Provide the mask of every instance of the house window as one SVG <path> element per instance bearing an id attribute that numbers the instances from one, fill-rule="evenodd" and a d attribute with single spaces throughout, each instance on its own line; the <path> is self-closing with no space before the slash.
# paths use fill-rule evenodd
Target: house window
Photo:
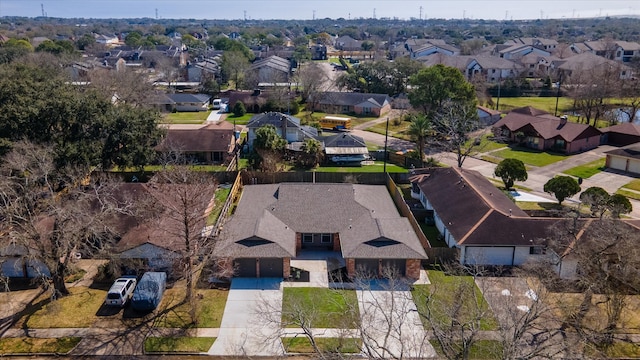
<path id="1" fill-rule="evenodd" d="M 495 73 L 497 71 L 494 69 L 492 69 L 492 73 Z"/>
<path id="2" fill-rule="evenodd" d="M 313 235 L 311 234 L 303 234 L 303 243 L 313 243 Z"/>
<path id="3" fill-rule="evenodd" d="M 321 243 L 331 243 L 331 234 L 322 234 L 321 237 Z"/>
<path id="4" fill-rule="evenodd" d="M 363 107 L 363 114 L 370 114 L 371 112 L 371 108 L 369 107 Z"/>

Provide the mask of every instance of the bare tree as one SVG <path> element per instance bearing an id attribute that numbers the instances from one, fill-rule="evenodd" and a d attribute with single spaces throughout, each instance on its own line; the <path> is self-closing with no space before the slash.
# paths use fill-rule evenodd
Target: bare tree
<path id="1" fill-rule="evenodd" d="M 114 191 L 114 182 L 104 178 L 91 178 L 87 169 L 72 168 L 58 169 L 54 166 L 52 149 L 19 141 L 5 158 L 0 171 L 0 216 L 3 220 L 1 226 L 8 235 L 9 244 L 26 249 L 24 256 L 27 261 L 44 264 L 50 273 L 52 298 L 69 295 L 63 279 L 76 252 L 86 253 L 90 254 L 108 248 L 115 238 L 115 227 L 112 221 L 115 215 L 130 211 L 130 205 L 118 200 Z"/>
<path id="2" fill-rule="evenodd" d="M 206 174 L 194 171 L 184 166 L 173 166 L 158 173 L 149 184 L 149 191 L 154 200 L 152 206 L 162 210 L 156 220 L 157 226 L 170 236 L 175 244 L 174 248 L 180 253 L 182 274 L 186 281 L 186 302 L 193 303 L 193 291 L 199 255 L 208 254 L 213 244 L 203 231 L 210 211 L 213 205 L 214 193 L 217 186 L 216 181 Z M 195 312 L 191 316 L 195 321 Z"/>
<path id="3" fill-rule="evenodd" d="M 570 90 L 570 94 L 574 101 L 574 108 L 581 112 L 584 117 L 587 124 L 590 124 L 592 119 L 595 127 L 597 120 L 603 116 L 607 107 L 607 99 L 616 95 L 620 84 L 620 66 L 612 61 L 605 61 L 597 65 L 573 70 L 568 78 L 565 82 L 565 86 Z"/>
<path id="4" fill-rule="evenodd" d="M 95 69 L 89 74 L 90 86 L 98 91 L 104 98 L 112 100 L 113 102 L 126 103 L 136 107 L 143 106 L 147 106 L 149 103 L 148 99 L 154 94 L 153 86 L 149 81 L 147 75 L 141 72 L 126 68 L 121 70 L 117 70 Z"/>
<path id="5" fill-rule="evenodd" d="M 475 106 L 468 106 L 463 104 L 450 102 L 445 102 L 442 107 L 438 110 L 434 118 L 432 127 L 436 133 L 435 143 L 441 146 L 446 150 L 454 152 L 457 156 L 457 166 L 461 167 L 467 157 L 480 148 L 481 144 L 482 132 L 479 132 L 480 128 L 480 123 Z"/>

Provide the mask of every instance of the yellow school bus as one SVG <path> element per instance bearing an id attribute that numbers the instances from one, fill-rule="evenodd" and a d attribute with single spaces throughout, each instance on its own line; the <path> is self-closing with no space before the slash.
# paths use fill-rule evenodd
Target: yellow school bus
<path id="1" fill-rule="evenodd" d="M 320 127 L 324 129 L 339 130 L 351 130 L 351 118 L 334 117 L 330 116 L 326 116 L 319 121 Z"/>

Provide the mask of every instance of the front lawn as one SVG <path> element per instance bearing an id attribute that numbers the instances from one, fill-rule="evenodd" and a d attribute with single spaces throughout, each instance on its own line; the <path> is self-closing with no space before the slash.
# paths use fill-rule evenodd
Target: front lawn
<path id="1" fill-rule="evenodd" d="M 27 338 L 0 338 L 0 354 L 14 354 L 37 353 L 53 353 L 64 354 L 70 351 L 83 339 L 79 337 L 44 338 L 37 338 L 29 337 Z"/>
<path id="2" fill-rule="evenodd" d="M 397 138 L 405 140 L 412 141 L 412 137 L 407 134 L 407 131 L 411 123 L 412 122 L 407 121 L 403 121 L 398 125 L 393 125 L 392 122 L 389 122 L 388 135 Z M 386 122 L 382 122 L 374 125 L 365 130 L 368 131 L 380 134 L 385 135 L 387 126 Z"/>
<path id="3" fill-rule="evenodd" d="M 182 112 L 168 113 L 164 115 L 162 122 L 166 123 L 177 124 L 200 124 L 204 122 L 207 118 L 211 111 L 201 111 L 199 112 Z"/>
<path id="4" fill-rule="evenodd" d="M 439 322 L 442 326 L 446 327 L 452 320 L 449 316 L 448 309 L 453 309 L 462 301 L 461 314 L 458 320 L 466 323 L 472 321 L 478 316 L 483 315 L 480 321 L 480 330 L 494 330 L 498 327 L 496 321 L 486 301 L 471 276 L 456 276 L 446 275 L 443 271 L 429 270 L 428 275 L 431 285 L 414 285 L 411 292 L 419 313 L 422 314 L 427 314 L 427 303 L 430 296 L 431 298 L 432 309 L 434 314 L 432 319 Z M 420 316 L 426 330 L 430 330 L 431 326 L 428 321 L 424 316 Z M 461 289 L 473 290 L 476 297 L 474 300 L 470 292 L 460 292 Z"/>
<path id="5" fill-rule="evenodd" d="M 320 166 L 315 169 L 316 172 L 339 172 L 368 173 L 382 173 L 384 170 L 384 162 L 380 161 L 375 161 L 373 165 L 364 165 L 360 166 L 356 165 L 352 166 Z M 387 173 L 407 173 L 408 169 L 399 166 L 394 164 L 387 163 L 386 168 Z"/>
<path id="6" fill-rule="evenodd" d="M 97 318 L 96 314 L 103 304 L 106 296 L 106 291 L 84 287 L 69 287 L 70 295 L 51 301 L 49 293 L 43 294 L 31 305 L 25 310 L 25 316 L 17 321 L 16 327 L 28 328 L 83 328 L 90 327 Z"/>
<path id="7" fill-rule="evenodd" d="M 144 346 L 145 352 L 205 352 L 209 350 L 213 344 L 216 338 L 210 337 L 147 337 L 144 342 Z"/>
<path id="8" fill-rule="evenodd" d="M 213 289 L 200 289 L 194 292 L 196 307 L 196 323 L 193 323 L 190 317 L 190 308 L 189 304 L 183 303 L 185 294 L 185 290 L 184 285 L 180 286 L 177 285 L 172 288 L 166 290 L 162 302 L 159 307 L 159 313 L 154 322 L 154 326 L 158 327 L 177 328 L 190 328 L 194 327 L 203 328 L 219 328 L 226 303 L 228 291 Z"/>
<path id="9" fill-rule="evenodd" d="M 252 117 L 256 115 L 256 114 L 251 113 L 247 113 L 239 117 L 237 117 L 232 113 L 227 116 L 226 121 L 233 124 L 240 125 L 246 125 Z"/>
<path id="10" fill-rule="evenodd" d="M 626 197 L 632 199 L 636 200 L 640 200 L 640 193 L 629 191 L 624 188 L 619 188 L 615 193 Z"/>
<path id="11" fill-rule="evenodd" d="M 475 146 L 474 153 L 483 153 L 505 148 L 508 146 L 506 143 L 498 142 L 493 140 L 494 135 L 490 134 L 486 134 L 481 137 L 480 144 Z M 466 145 L 467 146 L 471 145 L 468 142 Z M 468 141 L 473 141 L 472 139 Z"/>
<path id="12" fill-rule="evenodd" d="M 522 147 L 518 147 L 516 148 L 508 148 L 491 153 L 492 156 L 499 157 L 503 159 L 510 158 L 514 158 L 520 160 L 525 164 L 539 167 L 546 166 L 559 161 L 566 159 L 566 155 L 550 153 Z"/>
<path id="13" fill-rule="evenodd" d="M 346 329 L 355 328 L 359 321 L 358 303 L 355 290 L 339 290 L 323 288 L 299 287 L 285 287 L 283 291 L 282 322 L 285 327 L 300 327 L 299 319 L 301 314 L 311 322 L 311 328 L 337 328 Z"/>
<path id="14" fill-rule="evenodd" d="M 321 351 L 333 353 L 359 353 L 362 346 L 362 340 L 359 338 L 315 338 L 316 344 Z M 295 337 L 293 338 L 283 338 L 281 339 L 286 352 L 291 353 L 313 353 L 314 351 L 310 341 L 307 337 Z"/>
<path id="15" fill-rule="evenodd" d="M 562 172 L 575 177 L 586 179 L 604 170 L 605 168 L 605 164 L 606 158 L 602 158 L 591 162 L 568 169 Z"/>
<path id="16" fill-rule="evenodd" d="M 634 180 L 624 185 L 623 188 L 632 189 L 630 190 L 640 191 L 640 179 L 636 179 L 638 180 Z"/>

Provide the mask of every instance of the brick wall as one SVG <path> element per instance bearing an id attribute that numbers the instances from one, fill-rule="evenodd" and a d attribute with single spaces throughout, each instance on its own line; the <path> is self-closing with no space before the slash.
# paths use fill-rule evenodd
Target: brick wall
<path id="1" fill-rule="evenodd" d="M 296 253 L 301 250 L 302 246 L 302 234 L 300 233 L 296 233 Z"/>
<path id="2" fill-rule="evenodd" d="M 417 279 L 420 277 L 420 273 L 421 265 L 420 260 L 416 259 L 407 259 L 406 262 L 406 277 L 410 278 Z"/>
<path id="3" fill-rule="evenodd" d="M 341 250 L 340 238 L 339 233 L 334 233 L 333 236 L 333 251 L 340 252 Z"/>
<path id="4" fill-rule="evenodd" d="M 348 277 L 353 278 L 356 274 L 355 263 L 355 259 L 351 258 L 347 258 L 349 259 L 345 259 L 347 269 L 347 273 Z"/>
<path id="5" fill-rule="evenodd" d="M 290 258 L 284 258 L 283 261 L 283 275 L 284 279 L 286 279 L 290 277 Z"/>

